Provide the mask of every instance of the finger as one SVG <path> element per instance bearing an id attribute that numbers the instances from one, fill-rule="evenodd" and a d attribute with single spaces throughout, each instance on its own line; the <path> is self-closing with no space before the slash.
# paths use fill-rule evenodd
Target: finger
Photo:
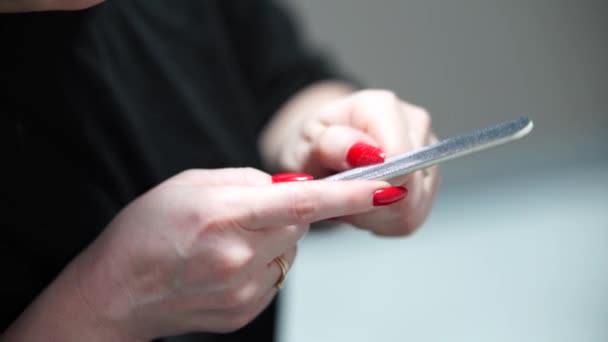
<path id="1" fill-rule="evenodd" d="M 430 212 L 434 196 L 434 192 L 432 193 L 427 190 L 424 183 L 437 179 L 435 174 L 436 168 L 432 174 L 425 175 L 419 172 L 415 174 L 412 180 L 415 184 L 415 193 L 412 198 L 412 201 L 403 204 L 406 206 L 402 209 L 407 211 L 408 215 L 401 219 L 401 234 L 410 234 L 422 226 L 422 225 L 428 216 Z"/>
<path id="2" fill-rule="evenodd" d="M 291 247 L 282 251 L 280 255 L 276 255 L 268 262 L 253 270 L 250 277 L 240 284 L 237 293 L 242 300 L 243 305 L 225 310 L 225 312 L 250 311 L 259 305 L 260 300 L 267 296 L 268 293 L 276 293 L 279 288 L 277 285 L 283 285 L 289 271 L 294 263 L 297 252 L 297 244 Z M 277 260 L 281 256 L 285 269 L 285 275 L 283 275 L 283 271 Z"/>
<path id="3" fill-rule="evenodd" d="M 184 171 L 169 179 L 167 183 L 182 185 L 201 185 L 210 186 L 233 185 L 266 185 L 272 182 L 270 175 L 254 168 L 246 167 L 244 168 L 233 168 L 211 169 L 192 169 Z"/>
<path id="4" fill-rule="evenodd" d="M 276 289 L 269 290 L 255 302 L 245 307 L 242 307 L 237 310 L 225 310 L 221 309 L 205 311 L 198 317 L 197 322 L 203 322 L 196 330 L 202 330 L 211 332 L 222 333 L 232 332 L 245 326 L 257 317 L 271 304 L 277 293 Z"/>
<path id="5" fill-rule="evenodd" d="M 266 288 L 270 290 L 274 289 L 278 289 L 277 287 L 280 283 L 284 283 L 286 277 L 294 262 L 297 252 L 297 245 L 295 245 L 274 258 L 263 267 L 260 269 L 259 274 L 263 275 L 261 278 L 262 288 Z M 285 276 L 283 278 L 283 273 L 278 261 L 277 262 L 277 258 L 282 257 L 286 264 Z"/>
<path id="6" fill-rule="evenodd" d="M 254 230 L 243 230 L 244 234 L 248 235 L 246 238 L 251 241 L 252 247 L 256 252 L 257 256 L 251 266 L 253 269 L 262 268 L 266 268 L 277 256 L 281 255 L 292 246 L 294 246 L 305 236 L 311 226 L 307 224 L 305 225 L 292 225 L 279 227 L 258 229 Z"/>
<path id="7" fill-rule="evenodd" d="M 419 149 L 429 144 L 429 140 L 431 133 L 431 117 L 426 110 L 406 103 L 402 103 L 403 110 L 406 114 L 408 123 L 408 129 L 410 141 L 412 149 Z"/>
<path id="8" fill-rule="evenodd" d="M 425 189 L 423 193 L 422 198 L 420 202 L 418 210 L 415 210 L 418 216 L 412 220 L 414 220 L 413 224 L 417 226 L 422 226 L 431 213 L 432 206 L 435 199 L 437 195 L 437 191 L 439 187 L 441 180 L 439 169 L 435 167 L 428 171 L 431 173 L 425 177 L 424 182 Z"/>
<path id="9" fill-rule="evenodd" d="M 417 150 L 432 143 L 436 143 L 438 139 L 432 140 L 433 135 L 431 129 L 431 117 L 424 109 L 405 103 L 401 103 L 408 118 L 408 126 L 409 132 L 408 137 L 413 150 Z M 390 184 L 398 186 L 407 184 L 413 175 L 411 174 L 407 174 L 390 180 Z M 429 174 L 425 168 L 425 170 L 418 171 L 424 175 Z"/>
<path id="10" fill-rule="evenodd" d="M 183 331 L 204 331 L 212 333 L 228 333 L 239 329 L 245 326 L 257 317 L 271 304 L 277 293 L 277 290 L 269 290 L 256 302 L 246 307 L 240 308 L 237 310 L 230 310 L 218 309 L 201 311 L 199 314 L 191 318 L 186 322 L 182 322 L 185 328 Z"/>
<path id="11" fill-rule="evenodd" d="M 409 134 L 413 149 L 419 149 L 430 144 L 430 139 L 432 134 L 431 127 L 431 116 L 427 111 L 419 107 L 407 104 L 404 104 L 406 107 L 409 125 Z M 426 174 L 426 171 L 422 170 L 421 173 Z"/>
<path id="12" fill-rule="evenodd" d="M 260 315 L 272 302 L 275 298 L 279 290 L 275 287 L 275 283 L 272 283 L 265 293 L 256 301 L 245 307 L 239 308 L 239 310 L 233 311 L 231 310 L 219 312 L 219 316 L 226 320 L 236 320 L 240 324 L 244 323 L 246 324 Z"/>
<path id="13" fill-rule="evenodd" d="M 351 225 L 371 232 L 378 235 L 385 236 L 402 236 L 406 235 L 410 232 L 408 228 L 403 227 L 400 220 L 404 220 L 409 213 L 401 213 L 398 218 L 393 214 L 389 214 L 395 212 L 390 208 L 384 208 L 364 215 L 355 215 L 342 218 L 343 221 Z"/>
<path id="14" fill-rule="evenodd" d="M 297 253 L 297 245 L 293 244 L 268 258 L 269 259 L 258 258 L 264 262 L 250 268 L 247 272 L 243 272 L 243 276 L 232 284 L 232 292 L 231 297 L 236 300 L 236 304 L 230 305 L 229 310 L 240 310 L 258 301 L 263 295 L 269 291 L 279 289 L 275 286 L 280 282 L 284 282 L 283 273 L 281 268 L 277 259 L 281 256 L 285 267 L 285 278 L 293 263 Z"/>
<path id="15" fill-rule="evenodd" d="M 408 195 L 403 201 L 365 213 L 346 216 L 339 218 L 343 221 L 372 232 L 379 235 L 390 236 L 399 236 L 411 234 L 417 227 L 414 223 L 417 207 L 422 195 L 420 183 L 421 175 L 417 173 L 413 173 L 406 184 L 408 191 Z"/>
<path id="16" fill-rule="evenodd" d="M 428 169 L 427 176 L 420 172 L 415 172 L 406 184 L 409 191 L 408 196 L 404 201 L 366 213 L 358 215 L 353 215 L 340 218 L 342 221 L 347 222 L 355 226 L 370 230 L 376 234 L 388 236 L 394 236 L 409 235 L 419 228 L 429 216 L 440 182 L 440 176 L 438 167 L 433 167 Z"/>
<path id="17" fill-rule="evenodd" d="M 407 197 L 400 202 L 365 213 L 345 216 L 340 218 L 343 221 L 364 229 L 369 230 L 376 234 L 388 236 L 399 236 L 409 234 L 416 229 L 410 223 L 412 220 L 413 211 L 421 197 L 421 189 L 419 181 L 420 177 L 418 173 L 408 174 L 408 179 L 405 185 L 408 190 Z"/>
<path id="18" fill-rule="evenodd" d="M 338 171 L 343 171 L 355 167 L 385 162 L 385 153 L 378 146 L 373 138 L 359 130 L 346 126 L 334 125 L 326 128 L 317 138 L 312 144 L 311 152 L 313 157 L 323 168 Z"/>
<path id="19" fill-rule="evenodd" d="M 247 320 L 247 318 L 255 317 L 260 312 L 267 306 L 277 293 L 278 289 L 276 285 L 282 276 L 282 271 L 274 257 L 270 262 L 264 264 L 250 273 L 250 277 L 245 279 L 232 290 L 228 296 L 231 302 L 228 306 L 215 304 L 216 308 L 205 311 L 206 316 L 212 315 L 222 317 L 228 320 Z M 287 273 L 293 264 L 297 251 L 297 246 L 293 246 L 281 254 L 287 263 Z"/>
<path id="20" fill-rule="evenodd" d="M 214 195 L 216 203 L 222 203 L 222 206 L 231 208 L 229 222 L 237 225 L 246 229 L 254 229 L 301 224 L 307 224 L 331 217 L 347 215 L 369 211 L 374 207 L 373 198 L 375 191 L 388 186 L 388 183 L 381 181 L 306 181 L 308 182 L 285 183 L 274 184 L 269 186 L 245 187 L 225 187 Z M 219 213 L 219 220 L 227 220 L 226 213 Z M 202 192 L 202 197 L 209 197 L 208 192 Z M 201 201 L 208 201 L 208 198 L 201 198 Z"/>
<path id="21" fill-rule="evenodd" d="M 439 178 L 440 180 L 439 171 L 439 166 L 434 166 L 426 169 L 422 170 L 423 177 L 423 187 L 425 191 L 431 193 L 435 193 L 439 185 Z M 437 137 L 431 132 L 428 137 L 427 145 L 435 144 L 439 141 Z"/>
<path id="22" fill-rule="evenodd" d="M 391 92 L 382 90 L 368 90 L 357 93 L 342 100 L 333 103 L 323 109 L 321 116 L 321 122 L 327 126 L 334 125 L 343 125 L 352 127 L 365 133 L 372 137 L 377 144 L 386 152 L 388 156 L 395 155 L 401 152 L 410 150 L 409 140 L 404 138 L 407 134 L 407 126 L 401 102 L 395 94 Z"/>
<path id="23" fill-rule="evenodd" d="M 422 174 L 422 192 L 418 207 L 415 212 L 417 217 L 412 219 L 414 225 L 421 226 L 429 215 L 431 211 L 433 203 L 436 197 L 441 180 L 440 169 L 437 165 L 424 170 L 426 172 Z M 429 144 L 435 144 L 438 140 L 434 134 L 430 134 L 429 140 Z"/>

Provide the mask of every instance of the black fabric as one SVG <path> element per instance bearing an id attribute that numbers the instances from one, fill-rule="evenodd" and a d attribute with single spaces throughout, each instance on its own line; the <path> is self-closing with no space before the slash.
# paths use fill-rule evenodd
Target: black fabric
<path id="1" fill-rule="evenodd" d="M 0 15 L 0 64 L 2 71 L 0 111 L 2 118 L 2 134 L 10 141 L 2 147 L 4 180 L 8 184 L 3 192 L 0 268 L 2 274 L 0 330 L 9 325 L 62 268 L 94 239 L 117 212 L 135 197 L 167 178 L 185 169 L 236 166 L 261 166 L 255 145 L 256 136 L 269 116 L 294 92 L 315 81 L 334 77 L 323 62 L 308 50 L 296 34 L 288 16 L 271 1 L 189 0 L 110 0 L 100 5 L 80 12 L 55 12 Z M 234 335 L 208 335 L 203 341 L 272 341 L 274 312 L 272 308 L 254 324 Z"/>

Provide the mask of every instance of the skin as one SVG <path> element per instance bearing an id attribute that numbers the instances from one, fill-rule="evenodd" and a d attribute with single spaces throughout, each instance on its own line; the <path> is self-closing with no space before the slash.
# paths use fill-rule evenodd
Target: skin
<path id="1" fill-rule="evenodd" d="M 328 182 L 317 181 L 271 184 L 271 176 L 258 170 L 246 169 L 190 170 L 167 180 L 134 201 L 121 211 L 96 240 L 78 256 L 4 334 L 4 341 L 146 341 L 159 337 L 195 331 L 228 332 L 242 327 L 258 315 L 270 302 L 277 292 L 275 284 L 281 273 L 273 259 L 283 254 L 291 265 L 296 253 L 297 242 L 308 231 L 310 223 L 332 217 L 374 211 L 373 194 L 377 189 L 389 186 L 387 182 L 373 181 Z"/>
<path id="2" fill-rule="evenodd" d="M 321 181 L 273 184 L 269 174 L 252 169 L 189 170 L 170 178 L 125 207 L 90 246 L 83 250 L 0 337 L 1 341 L 146 341 L 158 337 L 195 331 L 228 332 L 242 327 L 258 315 L 276 295 L 275 284 L 280 275 L 279 266 L 272 260 L 283 254 L 291 265 L 296 255 L 297 242 L 307 232 L 310 223 L 335 217 L 379 235 L 397 236 L 410 234 L 420 226 L 428 215 L 439 183 L 438 171 L 432 167 L 426 176 L 419 172 L 386 182 L 376 181 L 325 182 Z M 357 141 L 379 147 L 389 156 L 405 152 L 428 144 L 436 140 L 430 128 L 430 116 L 424 109 L 408 104 L 389 91 L 373 90 L 354 92 L 350 86 L 339 82 L 330 81 L 314 84 L 294 95 L 276 114 L 259 137 L 259 149 L 266 163 L 272 170 L 306 172 L 318 177 L 350 168 L 345 158 L 349 148 Z M 83 9 L 102 2 L 98 0 L 0 0 L 0 12 Z M 409 191 L 406 199 L 392 205 L 378 208 L 373 206 L 373 192 L 391 185 L 404 185 Z"/>
<path id="3" fill-rule="evenodd" d="M 392 92 L 385 90 L 366 90 L 354 92 L 349 85 L 333 81 L 316 83 L 303 90 L 289 101 L 268 125 L 260 138 L 259 145 L 265 161 L 272 169 L 306 172 L 316 177 L 323 177 L 335 172 L 347 170 L 351 167 L 346 161 L 347 150 L 358 141 L 382 148 L 388 157 L 410 151 L 437 141 L 431 129 L 431 118 L 427 111 L 402 100 Z M 399 203 L 362 215 L 350 215 L 340 218 L 344 221 L 379 235 L 392 236 L 401 236 L 410 234 L 423 224 L 430 212 L 440 181 L 437 167 L 427 169 L 426 176 L 422 171 L 390 180 L 391 184 L 408 188 L 408 197 Z"/>

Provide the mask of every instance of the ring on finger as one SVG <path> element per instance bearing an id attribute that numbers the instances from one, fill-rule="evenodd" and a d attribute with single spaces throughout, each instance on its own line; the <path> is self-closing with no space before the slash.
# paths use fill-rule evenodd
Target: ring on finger
<path id="1" fill-rule="evenodd" d="M 286 278 L 287 272 L 289 268 L 289 264 L 285 257 L 281 255 L 272 261 L 276 262 L 279 267 L 281 271 L 280 277 L 274 285 L 276 289 L 281 289 Z"/>

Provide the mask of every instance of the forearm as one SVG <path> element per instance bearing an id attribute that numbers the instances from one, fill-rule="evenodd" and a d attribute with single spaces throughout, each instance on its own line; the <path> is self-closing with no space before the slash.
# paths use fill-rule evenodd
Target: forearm
<path id="1" fill-rule="evenodd" d="M 316 112 L 320 107 L 329 102 L 343 97 L 355 90 L 352 86 L 343 82 L 330 80 L 312 84 L 292 96 L 276 113 L 265 127 L 260 136 L 258 143 L 259 149 L 266 167 L 274 171 L 284 171 L 285 167 L 280 161 L 281 146 L 283 146 L 286 138 L 298 131 L 298 129 L 306 118 Z"/>
<path id="2" fill-rule="evenodd" d="M 137 340 L 123 335 L 117 330 L 105 325 L 96 317 L 96 313 L 87 303 L 80 292 L 77 275 L 72 264 L 53 282 L 39 296 L 0 337 L 0 341 L 69 341 L 113 341 L 124 342 Z"/>

